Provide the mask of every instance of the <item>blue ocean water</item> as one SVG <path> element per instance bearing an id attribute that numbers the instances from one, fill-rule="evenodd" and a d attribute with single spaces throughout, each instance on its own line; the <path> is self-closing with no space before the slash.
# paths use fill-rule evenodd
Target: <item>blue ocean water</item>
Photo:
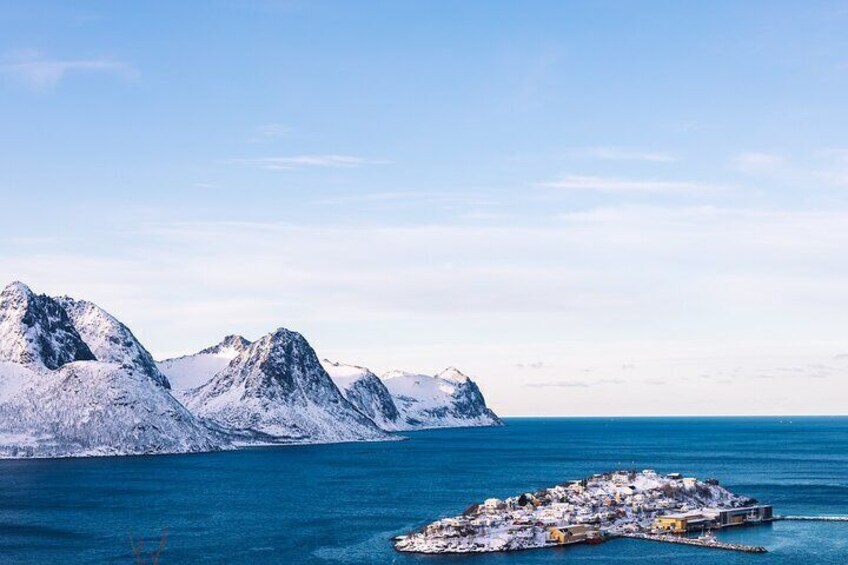
<path id="1" fill-rule="evenodd" d="M 459 513 L 470 504 L 491 496 L 505 497 L 597 472 L 621 468 L 645 468 L 716 478 L 731 489 L 775 505 L 776 514 L 848 515 L 848 418 L 785 418 L 685 418 L 509 419 L 505 427 L 417 432 L 400 442 L 267 448 L 197 455 L 0 462 L 0 563 L 134 563 L 128 535 L 143 536 L 149 549 L 156 545 L 164 528 L 168 533 L 162 564 L 203 563 L 317 563 L 482 564 L 567 563 L 652 563 L 723 564 L 848 563 L 848 523 L 779 522 L 774 525 L 723 532 L 721 538 L 768 547 L 770 554 L 754 555 L 620 539 L 598 546 L 577 546 L 481 556 L 420 556 L 394 553 L 389 538 L 438 518 Z"/>

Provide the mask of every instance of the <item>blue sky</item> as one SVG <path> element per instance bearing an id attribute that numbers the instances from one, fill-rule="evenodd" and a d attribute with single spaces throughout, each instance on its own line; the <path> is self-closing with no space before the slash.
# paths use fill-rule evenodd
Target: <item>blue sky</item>
<path id="1" fill-rule="evenodd" d="M 41 291 L 90 298 L 124 319 L 158 357 L 193 351 L 235 330 L 254 338 L 281 324 L 303 332 L 322 354 L 382 371 L 399 367 L 429 372 L 454 364 L 477 376 L 495 408 L 507 414 L 779 413 L 842 412 L 848 399 L 845 330 L 848 284 L 844 253 L 848 239 L 848 2 L 418 2 L 230 1 L 201 3 L 0 2 L 0 273 Z"/>

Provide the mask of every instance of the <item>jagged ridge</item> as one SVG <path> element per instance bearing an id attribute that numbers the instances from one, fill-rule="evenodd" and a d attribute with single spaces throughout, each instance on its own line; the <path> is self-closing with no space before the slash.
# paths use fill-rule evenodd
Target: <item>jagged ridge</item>
<path id="1" fill-rule="evenodd" d="M 224 448 L 228 444 L 220 435 L 208 429 L 169 394 L 167 380 L 156 367 L 149 354 L 126 327 L 109 314 L 93 304 L 68 298 L 56 299 L 36 295 L 23 283 L 12 283 L 0 295 L 0 442 L 0 457 L 52 457 L 192 452 Z"/>
<path id="2" fill-rule="evenodd" d="M 486 406 L 485 400 L 476 383 L 455 368 L 449 368 L 434 376 L 395 371 L 386 374 L 382 378 L 406 424 L 407 429 L 420 429 L 442 427 L 487 426 L 502 425 L 501 421 L 493 411 Z"/>
<path id="3" fill-rule="evenodd" d="M 179 357 L 160 361 L 157 365 L 160 370 L 167 375 L 176 396 L 182 399 L 189 390 L 199 387 L 206 383 L 216 374 L 222 370 L 236 357 L 250 346 L 252 342 L 239 335 L 228 335 L 220 343 L 206 348 L 194 354 Z"/>
<path id="4" fill-rule="evenodd" d="M 251 345 L 208 382 L 185 396 L 187 407 L 200 416 L 242 433 L 245 438 L 272 442 L 341 441 L 387 439 L 387 435 L 370 420 L 358 412 L 344 397 L 321 366 L 312 348 L 301 335 L 283 328 L 279 328 Z"/>
<path id="5" fill-rule="evenodd" d="M 366 416 L 384 430 L 392 431 L 403 430 L 406 426 L 388 390 L 380 379 L 367 368 L 337 363 L 324 359 L 322 365 L 345 397 L 358 411 Z"/>
<path id="6" fill-rule="evenodd" d="M 0 294 L 0 360 L 18 363 L 38 369 L 56 369 L 65 364 L 73 361 L 94 360 L 95 356 L 77 332 L 66 312 L 58 302 L 45 295 L 35 295 L 24 283 L 14 282 L 7 286 Z"/>

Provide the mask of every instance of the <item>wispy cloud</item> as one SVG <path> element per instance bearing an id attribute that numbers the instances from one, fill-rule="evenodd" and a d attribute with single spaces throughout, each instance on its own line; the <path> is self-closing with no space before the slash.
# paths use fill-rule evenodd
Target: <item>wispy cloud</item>
<path id="1" fill-rule="evenodd" d="M 848 362 L 831 360 L 832 355 L 847 352 L 839 338 L 848 304 L 848 273 L 842 260 L 848 241 L 848 212 L 836 210 L 824 212 L 628 206 L 564 216 L 559 224 L 496 224 L 416 225 L 375 213 L 372 226 L 305 220 L 300 225 L 279 221 L 164 222 L 150 225 L 113 217 L 115 232 L 104 231 L 96 246 L 85 239 L 63 240 L 57 230 L 44 233 L 59 240 L 24 246 L 6 241 L 0 257 L 0 273 L 27 281 L 39 290 L 88 297 L 115 311 L 153 351 L 177 353 L 195 350 L 230 330 L 256 337 L 282 324 L 315 338 L 322 353 L 379 369 L 456 364 L 484 377 L 486 399 L 517 414 L 563 414 L 563 394 L 577 400 L 566 407 L 575 414 L 706 413 L 838 412 L 845 395 L 833 394 L 848 375 Z M 779 373 L 773 367 L 802 365 L 792 354 L 820 354 L 825 364 L 841 368 L 828 378 L 775 379 L 770 382 L 743 376 Z M 735 392 L 705 407 L 702 399 L 731 378 Z M 764 326 L 789 328 L 779 337 L 752 337 Z M 374 331 L 372 340 L 350 340 L 364 328 Z M 730 364 L 741 364 L 743 373 L 720 372 Z M 550 368 L 532 369 L 526 365 L 542 360 Z M 495 341 L 480 344 L 482 332 Z M 751 361 L 752 349 L 763 360 Z"/>
<path id="2" fill-rule="evenodd" d="M 818 151 L 818 156 L 820 160 L 824 159 L 824 164 L 821 169 L 813 172 L 813 176 L 818 180 L 831 185 L 843 187 L 848 185 L 848 148 L 840 147 L 832 147 Z"/>
<path id="3" fill-rule="evenodd" d="M 694 194 L 715 192 L 725 190 L 727 188 L 716 185 L 685 181 L 643 180 L 581 175 L 567 175 L 562 180 L 542 183 L 541 186 L 558 189 L 592 191 L 611 194 L 629 194 L 642 193 L 665 194 Z"/>
<path id="4" fill-rule="evenodd" d="M 382 160 L 368 159 L 354 156 L 331 154 L 323 155 L 304 155 L 277 157 L 240 158 L 225 160 L 226 163 L 270 170 L 290 170 L 306 168 L 353 168 L 366 165 L 386 164 L 390 161 Z"/>
<path id="5" fill-rule="evenodd" d="M 769 153 L 759 152 L 748 152 L 733 156 L 732 161 L 733 166 L 739 171 L 750 174 L 769 174 L 777 172 L 784 165 L 784 160 L 781 156 Z"/>
<path id="6" fill-rule="evenodd" d="M 593 386 L 612 384 L 623 384 L 625 381 L 621 379 L 606 378 L 590 381 L 574 380 L 552 381 L 526 384 L 525 386 L 531 388 L 587 388 Z"/>
<path id="7" fill-rule="evenodd" d="M 679 159 L 670 153 L 658 151 L 650 151 L 636 148 L 632 148 L 609 146 L 604 147 L 590 147 L 578 148 L 572 151 L 571 154 L 578 157 L 585 157 L 603 160 L 616 160 L 635 161 L 654 162 L 658 163 L 663 162 L 673 162 Z"/>
<path id="8" fill-rule="evenodd" d="M 284 136 L 291 134 L 292 128 L 279 124 L 265 124 L 258 127 L 254 130 L 253 134 L 249 140 L 250 143 L 267 143 Z"/>
<path id="9" fill-rule="evenodd" d="M 133 78 L 138 76 L 138 71 L 125 62 L 107 58 L 81 59 L 50 59 L 34 51 L 26 51 L 17 53 L 6 57 L 0 67 L 0 73 L 18 79 L 33 89 L 41 91 L 51 90 L 57 86 L 70 74 L 79 73 L 101 73 L 110 74 L 126 78 Z"/>
<path id="10" fill-rule="evenodd" d="M 531 388 L 585 388 L 590 385 L 584 381 L 555 381 L 553 382 L 529 383 L 524 386 Z"/>
<path id="11" fill-rule="evenodd" d="M 535 369 L 541 369 L 548 368 L 550 366 L 541 361 L 535 361 L 537 362 L 525 363 L 516 363 L 514 367 L 524 369 L 524 368 Z"/>
<path id="12" fill-rule="evenodd" d="M 678 121 L 667 125 L 668 129 L 677 133 L 684 133 L 701 132 L 715 130 L 722 128 L 719 124 L 695 120 L 686 120 L 684 121 Z"/>

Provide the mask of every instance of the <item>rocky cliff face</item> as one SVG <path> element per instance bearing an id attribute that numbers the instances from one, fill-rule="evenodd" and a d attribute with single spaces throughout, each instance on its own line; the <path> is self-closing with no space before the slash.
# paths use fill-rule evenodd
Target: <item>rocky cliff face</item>
<path id="1" fill-rule="evenodd" d="M 44 295 L 35 295 L 24 283 L 14 282 L 6 287 L 0 294 L 0 360 L 13 362 L 39 369 L 56 369 L 65 364 L 75 361 L 94 360 L 95 356 L 77 332 L 63 307 L 56 300 Z"/>
<path id="2" fill-rule="evenodd" d="M 0 295 L 0 457 L 53 457 L 193 452 L 225 448 L 228 442 L 206 427 L 171 396 L 167 389 L 167 380 L 156 368 L 147 352 L 123 324 L 93 304 L 68 298 L 56 299 L 36 295 L 22 283 L 12 283 Z"/>
<path id="3" fill-rule="evenodd" d="M 162 361 L 157 364 L 158 368 L 168 377 L 175 395 L 179 398 L 183 398 L 188 391 L 203 385 L 219 372 L 223 370 L 233 359 L 243 352 L 250 346 L 251 342 L 239 335 L 229 335 L 216 345 L 206 348 L 196 353 Z"/>
<path id="4" fill-rule="evenodd" d="M 388 431 L 396 431 L 407 428 L 388 390 L 380 379 L 376 375 L 366 368 L 357 366 L 331 362 L 325 359 L 321 362 L 325 369 L 344 396 L 358 411 L 370 419 L 381 428 Z"/>
<path id="5" fill-rule="evenodd" d="M 471 379 L 453 367 L 432 376 L 396 371 L 386 374 L 382 378 L 394 401 L 406 425 L 406 429 L 419 429 L 445 427 L 490 426 L 502 424 L 501 420 L 487 406 L 478 386 Z"/>
<path id="6" fill-rule="evenodd" d="M 128 327 L 104 310 L 93 303 L 85 300 L 78 300 L 68 297 L 61 297 L 56 300 L 66 311 L 72 324 L 98 361 L 117 364 L 125 368 L 132 368 L 146 375 L 156 383 L 166 388 L 170 388 L 167 378 L 157 367 L 151 355 L 136 338 Z"/>
<path id="7" fill-rule="evenodd" d="M 201 350 L 198 355 L 208 354 L 211 355 L 218 355 L 232 359 L 232 358 L 246 350 L 252 343 L 242 336 L 234 334 L 226 336 L 221 342 L 213 346 Z"/>
<path id="8" fill-rule="evenodd" d="M 281 328 L 252 344 L 205 384 L 189 392 L 185 397 L 186 405 L 192 412 L 221 426 L 231 429 L 246 441 L 300 443 L 388 439 L 387 435 L 369 419 L 360 413 L 347 401 L 322 367 L 310 345 L 300 334 Z"/>
<path id="9" fill-rule="evenodd" d="M 310 443 L 390 439 L 389 431 L 442 427 L 496 425 L 501 421 L 488 409 L 476 384 L 454 368 L 432 377 L 399 372 L 388 375 L 384 382 L 365 368 L 327 362 L 322 366 L 310 345 L 300 334 L 281 328 L 254 343 L 234 334 L 196 354 L 156 363 L 127 326 L 93 303 L 68 297 L 54 298 L 34 293 L 22 283 L 13 283 L 0 292 L 0 457 L 52 457 L 191 452 L 229 448 L 238 443 Z"/>

